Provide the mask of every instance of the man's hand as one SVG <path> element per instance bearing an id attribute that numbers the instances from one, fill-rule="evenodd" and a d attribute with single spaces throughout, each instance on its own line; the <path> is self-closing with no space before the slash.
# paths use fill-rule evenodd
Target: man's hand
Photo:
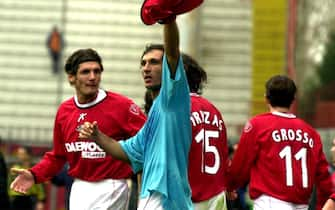
<path id="1" fill-rule="evenodd" d="M 29 189 L 34 185 L 34 177 L 30 171 L 26 169 L 11 168 L 11 173 L 16 174 L 18 175 L 12 183 L 11 182 L 10 188 L 15 191 L 17 192 L 26 194 Z"/>
<path id="2" fill-rule="evenodd" d="M 81 125 L 80 129 L 79 130 L 79 138 L 86 139 L 91 139 L 95 141 L 106 153 L 112 155 L 114 158 L 122 160 L 128 163 L 130 163 L 128 157 L 121 147 L 119 143 L 114 139 L 107 136 L 98 129 L 98 126 L 96 121 L 92 122 L 94 123 L 86 122 Z"/>
<path id="3" fill-rule="evenodd" d="M 97 140 L 97 138 L 99 131 L 96 120 L 93 123 L 87 122 L 84 123 L 81 127 L 79 131 L 79 138 L 86 139 L 90 139 Z"/>
<path id="4" fill-rule="evenodd" d="M 328 199 L 324 206 L 323 206 L 322 210 L 335 210 L 335 201 L 331 199 Z"/>

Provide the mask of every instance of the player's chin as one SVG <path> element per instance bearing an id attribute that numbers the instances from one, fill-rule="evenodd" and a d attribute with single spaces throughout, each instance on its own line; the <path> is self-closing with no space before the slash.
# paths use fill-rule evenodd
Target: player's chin
<path id="1" fill-rule="evenodd" d="M 146 87 L 144 88 L 150 89 L 152 89 L 150 88 L 154 85 L 150 82 L 145 82 L 144 86 Z"/>
<path id="2" fill-rule="evenodd" d="M 85 94 L 87 96 L 91 96 L 92 97 L 96 96 L 98 92 L 98 88 L 85 88 L 85 90 L 83 90 L 83 94 Z"/>

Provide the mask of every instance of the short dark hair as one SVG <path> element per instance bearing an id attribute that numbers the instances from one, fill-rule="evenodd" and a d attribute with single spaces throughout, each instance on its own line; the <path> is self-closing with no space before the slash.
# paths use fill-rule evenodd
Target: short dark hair
<path id="1" fill-rule="evenodd" d="M 163 44 L 151 43 L 149 44 L 147 44 L 144 49 L 142 54 L 141 59 L 142 59 L 144 55 L 153 50 L 160 50 L 164 52 L 164 46 Z"/>
<path id="2" fill-rule="evenodd" d="M 275 75 L 268 80 L 265 85 L 266 91 L 266 97 L 271 105 L 271 106 L 276 107 L 282 107 L 289 108 L 293 102 L 296 94 L 297 88 L 293 80 L 288 77 L 284 75 Z"/>
<path id="3" fill-rule="evenodd" d="M 80 64 L 84 62 L 93 61 L 97 62 L 100 65 L 102 72 L 103 70 L 102 60 L 99 54 L 94 50 L 90 48 L 86 49 L 80 49 L 74 52 L 67 60 L 65 64 L 65 69 L 66 73 L 72 75 L 76 75 L 79 65 Z"/>

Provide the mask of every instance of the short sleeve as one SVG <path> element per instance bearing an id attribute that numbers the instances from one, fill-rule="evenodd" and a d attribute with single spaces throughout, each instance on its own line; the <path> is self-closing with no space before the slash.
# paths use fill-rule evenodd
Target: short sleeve
<path id="1" fill-rule="evenodd" d="M 143 168 L 143 162 L 144 158 L 143 149 L 144 149 L 143 136 L 144 129 L 142 128 L 136 135 L 126 140 L 119 141 L 120 144 L 122 148 L 127 155 L 131 163 L 131 166 L 134 172 L 136 173 L 142 170 Z"/>
<path id="2" fill-rule="evenodd" d="M 171 73 L 167 60 L 166 56 L 164 53 L 162 69 L 163 67 L 162 80 L 162 86 L 160 90 L 160 94 L 162 103 L 162 108 L 166 110 L 172 109 L 180 111 L 180 110 L 184 111 L 185 109 L 186 108 L 180 105 L 184 103 L 180 103 L 180 102 L 185 100 L 185 96 L 189 94 L 189 90 L 185 73 L 183 61 L 181 55 L 179 58 L 176 72 L 174 78 L 171 78 Z M 189 104 L 184 102 L 185 106 L 189 106 Z"/>

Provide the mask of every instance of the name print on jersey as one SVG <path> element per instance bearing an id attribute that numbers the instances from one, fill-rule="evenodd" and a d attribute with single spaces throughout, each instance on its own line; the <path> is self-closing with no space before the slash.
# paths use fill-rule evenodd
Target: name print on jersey
<path id="1" fill-rule="evenodd" d="M 65 143 L 65 145 L 67 152 L 81 152 L 81 154 L 82 158 L 93 159 L 101 158 L 105 158 L 106 157 L 106 153 L 94 142 L 90 142 L 78 141 L 77 142 Z"/>
<path id="2" fill-rule="evenodd" d="M 311 148 L 313 148 L 314 144 L 314 140 L 311 138 L 310 138 L 308 133 L 303 131 L 300 129 L 295 130 L 293 129 L 278 129 L 280 130 L 276 130 L 272 131 L 272 138 L 274 141 L 279 143 L 280 142 L 289 140 L 290 141 L 294 141 L 301 142 L 308 145 Z"/>
<path id="3" fill-rule="evenodd" d="M 211 114 L 210 112 L 204 111 L 195 111 L 197 112 L 192 112 L 191 115 L 190 119 L 192 123 L 192 126 L 196 126 L 198 124 L 202 124 L 202 123 L 215 126 L 221 131 L 223 127 L 224 126 L 222 126 L 224 122 L 220 119 L 220 121 L 218 117 L 216 114 L 212 115 Z"/>

